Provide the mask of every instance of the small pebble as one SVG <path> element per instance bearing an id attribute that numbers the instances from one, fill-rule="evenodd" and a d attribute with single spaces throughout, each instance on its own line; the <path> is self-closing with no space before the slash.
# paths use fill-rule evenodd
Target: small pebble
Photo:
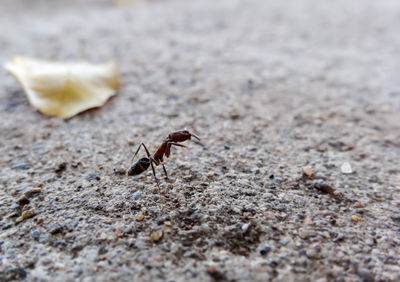
<path id="1" fill-rule="evenodd" d="M 260 254 L 262 255 L 266 255 L 271 251 L 271 247 L 267 246 L 266 246 L 260 250 Z"/>
<path id="2" fill-rule="evenodd" d="M 299 230 L 299 236 L 303 239 L 307 239 L 309 237 L 309 233 L 308 230 L 301 228 Z"/>
<path id="3" fill-rule="evenodd" d="M 317 259 L 319 256 L 318 252 L 313 248 L 308 250 L 307 249 L 306 255 L 308 258 L 313 259 Z"/>
<path id="4" fill-rule="evenodd" d="M 144 219 L 144 215 L 139 215 L 137 218 L 138 221 L 143 221 Z"/>
<path id="5" fill-rule="evenodd" d="M 27 277 L 27 273 L 25 269 L 23 268 L 19 268 L 18 271 L 19 278 L 23 279 Z"/>
<path id="6" fill-rule="evenodd" d="M 125 175 L 126 173 L 126 168 L 125 168 L 121 166 L 119 167 L 117 167 L 113 169 L 115 174 L 121 175 Z"/>
<path id="7" fill-rule="evenodd" d="M 207 178 L 212 179 L 214 178 L 214 174 L 209 173 L 208 175 L 207 173 Z"/>
<path id="8" fill-rule="evenodd" d="M 15 269 L 12 267 L 8 267 L 6 270 L 7 273 L 11 273 L 15 272 Z"/>
<path id="9" fill-rule="evenodd" d="M 120 239 L 118 238 L 122 237 L 123 234 L 119 231 L 115 231 L 114 233 L 115 237 L 115 239 Z"/>
<path id="10" fill-rule="evenodd" d="M 341 167 L 341 172 L 344 174 L 349 174 L 353 173 L 352 167 L 351 167 L 350 163 L 346 162 L 342 164 Z"/>
<path id="11" fill-rule="evenodd" d="M 33 188 L 28 190 L 23 194 L 28 198 L 29 198 L 33 196 L 33 195 L 41 192 L 42 191 L 41 188 Z"/>
<path id="12" fill-rule="evenodd" d="M 133 234 L 135 231 L 136 230 L 132 227 L 127 227 L 122 233 L 125 235 Z"/>
<path id="13" fill-rule="evenodd" d="M 284 179 L 280 177 L 274 177 L 272 174 L 272 179 L 270 175 L 270 182 L 271 184 L 280 185 L 283 181 L 284 183 Z"/>
<path id="14" fill-rule="evenodd" d="M 32 238 L 37 241 L 38 240 L 39 240 L 40 235 L 40 231 L 36 230 L 32 232 L 31 235 Z"/>
<path id="15" fill-rule="evenodd" d="M 306 250 L 302 249 L 301 248 L 298 252 L 299 255 L 306 255 L 307 254 Z"/>
<path id="16" fill-rule="evenodd" d="M 233 213 L 237 214 L 241 214 L 241 209 L 238 209 L 240 208 L 236 206 L 232 206 L 231 209 Z"/>
<path id="17" fill-rule="evenodd" d="M 354 222 L 358 222 L 358 217 L 354 215 L 353 214 L 352 219 Z"/>
<path id="18" fill-rule="evenodd" d="M 330 185 L 323 182 L 319 182 L 314 184 L 314 188 L 323 192 L 327 193 L 331 195 L 334 195 L 335 193 L 335 189 L 331 186 Z"/>
<path id="19" fill-rule="evenodd" d="M 19 223 L 26 219 L 30 218 L 34 216 L 35 216 L 35 212 L 34 212 L 30 210 L 26 210 L 26 212 L 25 210 L 19 218 L 17 218 L 16 223 Z"/>
<path id="20" fill-rule="evenodd" d="M 100 248 L 98 250 L 98 254 L 101 255 L 106 254 L 108 251 L 106 247 L 107 246 L 100 246 Z"/>
<path id="21" fill-rule="evenodd" d="M 94 173 L 89 173 L 85 178 L 87 181 L 91 181 L 100 180 L 100 177 L 96 176 L 96 174 Z"/>
<path id="22" fill-rule="evenodd" d="M 152 233 L 150 237 L 151 237 L 151 239 L 155 242 L 159 241 L 162 238 L 163 234 L 163 230 L 159 229 L 161 230 L 158 230 Z"/>
<path id="23" fill-rule="evenodd" d="M 322 247 L 320 245 L 316 245 L 315 244 L 314 249 L 317 253 L 320 253 L 322 251 Z"/>
<path id="24" fill-rule="evenodd" d="M 246 233 L 248 230 L 250 225 L 251 224 L 247 223 L 242 225 L 242 229 L 243 233 Z"/>
<path id="25" fill-rule="evenodd" d="M 207 271 L 209 274 L 213 276 L 214 275 L 217 273 L 217 270 L 215 266 L 211 265 L 209 267 L 208 265 Z"/>
<path id="26" fill-rule="evenodd" d="M 28 164 L 26 163 L 19 163 L 14 165 L 10 168 L 15 169 L 26 169 L 28 168 Z"/>
<path id="27" fill-rule="evenodd" d="M 22 206 L 27 204 L 29 203 L 29 199 L 24 195 L 17 199 L 18 204 Z"/>
<path id="28" fill-rule="evenodd" d="M 2 231 L 3 230 L 9 229 L 12 225 L 12 223 L 10 222 L 6 224 L 2 227 Z"/>
<path id="29" fill-rule="evenodd" d="M 317 172 L 315 173 L 313 178 L 318 179 L 325 180 L 326 179 L 325 175 L 321 172 Z"/>
<path id="30" fill-rule="evenodd" d="M 164 223 L 166 219 L 164 218 L 157 218 L 156 220 L 156 224 L 159 225 L 163 224 Z"/>
<path id="31" fill-rule="evenodd" d="M 52 224 L 48 230 L 52 235 L 53 233 L 53 235 L 61 232 L 63 228 L 64 227 L 58 224 L 53 224 L 53 226 Z"/>
<path id="32" fill-rule="evenodd" d="M 304 175 L 308 177 L 310 180 L 313 176 L 313 171 L 311 167 L 303 167 L 302 171 Z"/>
<path id="33" fill-rule="evenodd" d="M 279 244 L 283 246 L 287 245 L 288 241 L 286 240 L 281 240 L 280 239 Z"/>
<path id="34" fill-rule="evenodd" d="M 371 282 L 375 281 L 375 279 L 374 275 L 370 273 L 367 269 L 359 269 L 358 273 L 357 273 L 359 277 L 360 277 L 362 282 Z"/>
<path id="35" fill-rule="evenodd" d="M 133 196 L 136 200 L 140 198 L 141 196 L 141 192 L 140 191 L 136 191 L 133 195 Z"/>
<path id="36" fill-rule="evenodd" d="M 71 249 L 72 252 L 78 252 L 84 248 L 84 245 L 83 245 L 79 243 L 75 244 Z"/>
<path id="37" fill-rule="evenodd" d="M 54 246 L 57 246 L 55 247 L 60 246 L 65 246 L 66 244 L 67 243 L 63 240 L 57 240 L 54 242 Z"/>
<path id="38" fill-rule="evenodd" d="M 313 225 L 313 221 L 312 218 L 308 217 L 307 216 L 304 220 L 304 223 L 308 225 Z"/>
<path id="39" fill-rule="evenodd" d="M 42 243 L 47 243 L 49 238 L 47 234 L 46 234 L 42 236 L 40 236 L 39 242 Z"/>
<path id="40" fill-rule="evenodd" d="M 60 163 L 56 166 L 54 172 L 55 170 L 55 172 L 60 174 L 61 173 L 65 170 L 66 170 L 67 166 L 67 163 L 66 162 L 62 162 Z"/>

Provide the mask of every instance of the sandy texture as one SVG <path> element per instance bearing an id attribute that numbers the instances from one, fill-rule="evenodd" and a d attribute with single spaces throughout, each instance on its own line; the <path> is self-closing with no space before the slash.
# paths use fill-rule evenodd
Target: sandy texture
<path id="1" fill-rule="evenodd" d="M 60 1 L 2 0 L 0 11 L 0 58 L 3 62 L 18 54 L 47 59 L 67 60 L 79 58 L 99 62 L 115 59 L 119 64 L 123 83 L 118 95 L 100 109 L 89 111 L 69 120 L 49 118 L 35 111 L 14 79 L 4 71 L 0 70 L 0 280 L 18 279 L 64 281 L 133 281 L 207 281 L 218 280 L 241 281 L 327 281 L 349 281 L 400 280 L 400 197 L 399 193 L 400 121 L 400 1 L 333 1 L 205 1 Z M 162 168 L 156 169 L 166 195 L 160 197 L 150 170 L 139 177 L 128 177 L 122 173 L 141 140 L 154 152 L 168 132 L 185 127 L 202 137 L 202 143 L 187 142 L 188 149 L 174 148 L 165 166 L 175 182 L 173 190 L 163 179 Z M 302 176 L 303 167 L 310 177 Z"/>

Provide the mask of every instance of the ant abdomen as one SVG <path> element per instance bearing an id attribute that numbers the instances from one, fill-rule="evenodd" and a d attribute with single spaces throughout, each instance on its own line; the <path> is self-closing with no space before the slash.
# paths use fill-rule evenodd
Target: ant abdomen
<path id="1" fill-rule="evenodd" d="M 130 177 L 131 176 L 137 175 L 147 170 L 150 165 L 150 159 L 145 157 L 140 159 L 137 162 L 131 166 L 127 173 Z"/>

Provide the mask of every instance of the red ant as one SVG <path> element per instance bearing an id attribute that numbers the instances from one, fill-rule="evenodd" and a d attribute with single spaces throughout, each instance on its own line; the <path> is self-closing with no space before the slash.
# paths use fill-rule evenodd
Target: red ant
<path id="1" fill-rule="evenodd" d="M 166 180 L 169 181 L 168 175 L 164 165 L 163 160 L 164 155 L 168 158 L 170 155 L 170 150 L 172 145 L 186 148 L 187 147 L 179 143 L 187 140 L 191 140 L 191 137 L 193 137 L 200 141 L 199 137 L 185 129 L 185 130 L 178 131 L 170 133 L 152 157 L 144 142 L 140 144 L 132 159 L 133 160 L 137 155 L 142 145 L 146 151 L 147 157 L 142 158 L 131 167 L 128 171 L 128 175 L 132 176 L 137 175 L 147 170 L 150 165 L 151 165 L 153 173 L 159 191 L 161 194 L 161 191 L 158 180 L 156 176 L 155 170 L 153 164 L 157 166 L 161 164 L 163 168 L 165 175 Z"/>

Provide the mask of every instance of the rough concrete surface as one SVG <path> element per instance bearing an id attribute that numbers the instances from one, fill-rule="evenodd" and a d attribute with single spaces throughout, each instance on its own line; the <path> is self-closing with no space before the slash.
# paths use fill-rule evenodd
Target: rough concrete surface
<path id="1" fill-rule="evenodd" d="M 88 111 L 68 120 L 45 117 L 30 106 L 20 86 L 3 68 L 0 72 L 0 280 L 61 281 L 269 281 L 400 281 L 400 199 L 399 195 L 400 117 L 400 2 L 367 0 L 340 1 L 270 1 L 186 0 L 146 1 L 60 1 L 2 0 L 0 10 L 0 60 L 4 62 L 18 54 L 44 59 L 68 60 L 77 59 L 99 62 L 114 59 L 120 67 L 122 84 L 119 93 L 102 108 Z M 123 173 L 137 147 L 143 140 L 153 153 L 169 132 L 185 127 L 200 136 L 202 142 L 186 142 L 188 149 L 174 148 L 165 165 L 174 182 L 172 186 L 164 180 L 161 165 L 155 168 L 164 193 L 160 197 L 150 169 L 141 176 L 129 177 Z"/>

